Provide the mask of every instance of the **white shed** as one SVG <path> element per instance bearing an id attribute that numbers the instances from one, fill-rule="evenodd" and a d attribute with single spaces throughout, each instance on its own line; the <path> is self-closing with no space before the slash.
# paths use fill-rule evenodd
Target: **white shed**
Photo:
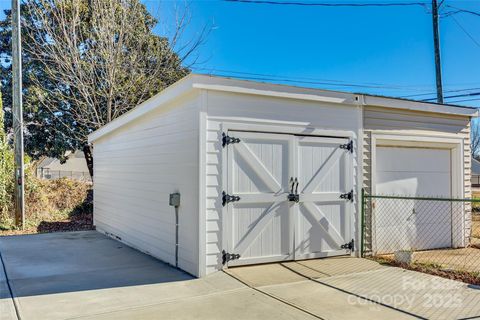
<path id="1" fill-rule="evenodd" d="M 362 187 L 368 192 L 457 197 L 470 197 L 470 172 L 469 123 L 476 110 L 470 108 L 419 102 L 391 98 L 260 83 L 200 75 L 190 75 L 90 135 L 89 140 L 93 145 L 94 169 L 94 223 L 99 231 L 199 277 L 228 266 L 351 254 L 358 254 L 357 244 L 352 251 L 348 245 L 360 243 L 360 209 L 359 197 Z M 180 193 L 180 204 L 178 208 L 178 235 L 176 231 L 176 209 L 168 204 L 171 193 Z M 470 209 L 466 207 L 462 222 L 464 235 L 468 234 Z M 367 245 L 373 241 L 368 235 L 365 240 Z"/>

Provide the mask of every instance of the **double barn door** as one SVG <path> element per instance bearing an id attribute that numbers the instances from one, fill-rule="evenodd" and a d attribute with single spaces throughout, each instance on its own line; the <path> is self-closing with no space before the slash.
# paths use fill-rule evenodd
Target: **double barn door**
<path id="1" fill-rule="evenodd" d="M 224 244 L 225 249 L 224 262 L 231 266 L 237 265 L 289 260 L 296 260 L 348 254 L 350 250 L 346 248 L 353 238 L 352 226 L 353 204 L 353 165 L 350 140 L 345 138 L 316 137 L 252 132 L 229 131 L 228 136 L 233 137 L 226 146 L 227 150 L 227 186 L 223 198 L 225 207 L 223 220 Z"/>

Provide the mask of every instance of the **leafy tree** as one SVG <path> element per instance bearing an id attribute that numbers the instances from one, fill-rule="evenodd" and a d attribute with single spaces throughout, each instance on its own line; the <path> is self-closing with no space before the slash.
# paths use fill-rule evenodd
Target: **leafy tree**
<path id="1" fill-rule="evenodd" d="M 179 40 L 189 20 L 186 9 L 177 19 L 178 23 L 171 39 L 157 35 L 153 31 L 158 22 L 139 0 L 27 0 L 22 4 L 23 63 L 25 120 L 27 129 L 25 149 L 34 159 L 44 155 L 62 158 L 66 151 L 86 146 L 88 134 L 104 125 L 188 74 L 189 68 L 183 64 L 191 57 L 205 38 L 207 29 L 203 29 L 196 38 L 181 45 Z M 1 79 L 6 97 L 6 105 L 11 106 L 11 78 L 10 53 L 11 39 L 10 12 L 6 10 L 6 19 L 0 22 Z M 89 148 L 84 148 L 89 169 L 93 168 L 89 154 Z M 12 123 L 10 114 L 6 123 Z"/>
<path id="2" fill-rule="evenodd" d="M 4 128 L 4 115 L 2 107 L 1 94 L 0 95 L 0 222 L 4 220 L 7 217 L 12 205 L 14 172 L 13 163 L 13 151 L 9 145 L 7 141 L 7 137 Z"/>

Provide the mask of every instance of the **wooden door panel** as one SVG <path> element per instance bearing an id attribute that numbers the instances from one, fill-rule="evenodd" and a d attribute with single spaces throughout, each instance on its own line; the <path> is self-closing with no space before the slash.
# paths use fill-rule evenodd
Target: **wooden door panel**
<path id="1" fill-rule="evenodd" d="M 229 193 L 240 197 L 240 201 L 229 204 L 227 212 L 230 226 L 229 242 L 228 249 L 235 254 L 239 254 L 240 258 L 229 262 L 229 266 L 291 259 L 293 250 L 293 240 L 291 235 L 293 228 L 290 211 L 292 206 L 286 201 L 287 197 L 288 180 L 292 164 L 290 160 L 290 156 L 293 136 L 284 135 L 242 132 L 230 132 L 241 141 L 229 146 L 228 154 L 229 168 Z"/>
<path id="2" fill-rule="evenodd" d="M 353 187 L 353 180 L 351 176 L 352 157 L 350 151 L 344 149 L 339 146 L 349 143 L 347 139 L 312 137 L 299 137 L 296 144 L 297 160 L 297 171 L 300 188 L 300 199 L 295 237 L 295 259 L 301 259 L 348 254 L 347 250 L 340 247 L 352 240 L 351 225 L 353 205 L 348 199 L 342 199 L 340 196 L 351 191 Z"/>

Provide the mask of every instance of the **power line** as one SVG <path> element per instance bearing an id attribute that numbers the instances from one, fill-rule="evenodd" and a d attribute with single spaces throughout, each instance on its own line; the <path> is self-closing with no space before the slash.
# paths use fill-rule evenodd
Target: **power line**
<path id="1" fill-rule="evenodd" d="M 444 92 L 452 93 L 455 92 L 459 92 L 475 90 L 480 90 L 479 86 L 475 88 L 455 89 L 449 90 L 444 90 Z M 429 93 L 417 94 L 401 96 L 401 98 L 406 98 L 423 96 L 430 95 L 434 95 L 437 93 L 435 92 L 431 92 Z"/>
<path id="2" fill-rule="evenodd" d="M 470 93 L 457 95 L 454 95 L 445 97 L 445 99 L 457 98 L 462 97 L 476 96 L 480 96 L 480 92 L 474 92 Z M 431 99 L 426 99 L 420 101 L 431 101 L 436 99 L 434 98 L 429 98 Z"/>
<path id="3" fill-rule="evenodd" d="M 304 77 L 290 77 L 282 75 L 269 74 L 261 73 L 253 73 L 229 70 L 224 69 L 210 68 L 192 68 L 196 70 L 208 71 L 207 73 L 211 75 L 216 75 L 220 76 L 219 72 L 228 74 L 227 76 L 240 77 L 237 75 L 261 77 L 276 78 L 277 81 L 299 82 L 299 83 L 303 82 L 315 84 L 320 84 L 342 86 L 350 86 L 372 88 L 392 89 L 405 90 L 412 90 L 419 91 L 419 89 L 415 89 L 421 85 L 410 85 L 406 86 L 390 84 L 370 82 L 362 83 L 350 83 L 346 81 L 342 80 L 336 80 L 320 78 Z"/>
<path id="4" fill-rule="evenodd" d="M 286 2 L 263 0 L 223 0 L 229 2 L 233 2 L 255 4 L 283 5 L 306 6 L 311 6 L 334 7 L 382 7 L 405 6 L 418 6 L 427 7 L 427 3 L 423 2 L 409 2 L 387 3 L 328 3 L 306 2 Z"/>
<path id="5" fill-rule="evenodd" d="M 271 78 L 265 77 L 243 76 L 235 76 L 235 78 L 246 80 L 267 81 L 279 81 L 286 82 L 301 83 L 314 84 L 318 84 L 321 82 L 306 81 L 302 81 L 286 79 Z M 448 99 L 457 97 L 463 97 L 476 96 L 480 95 L 480 92 L 476 92 L 472 93 L 466 94 L 444 97 L 444 99 Z M 468 99 L 456 101 L 450 101 L 447 103 L 451 103 L 462 102 L 480 100 L 480 98 L 475 98 L 473 99 Z M 224 77 L 232 76 L 227 74 L 210 73 L 207 75 L 212 75 Z M 328 85 L 345 86 L 356 86 L 351 84 L 336 84 L 328 83 Z M 435 98 L 425 99 L 420 101 L 426 102 L 436 100 L 436 96 Z M 457 90 L 453 90 L 449 92 L 454 92 Z M 463 90 L 470 90 L 468 89 L 460 89 Z"/>
<path id="6" fill-rule="evenodd" d="M 444 5 L 447 7 L 454 9 L 454 11 L 447 12 L 444 16 L 448 17 L 449 16 L 460 13 L 466 13 L 478 16 L 480 16 L 480 12 L 477 12 L 469 10 L 456 7 L 449 5 Z"/>
<path id="7" fill-rule="evenodd" d="M 450 16 L 457 25 L 478 47 L 480 47 L 480 43 L 466 30 L 454 16 Z"/>
<path id="8" fill-rule="evenodd" d="M 480 100 L 480 98 L 472 98 L 474 99 L 470 99 L 458 100 L 448 102 L 450 103 L 454 103 L 465 102 L 472 101 L 476 101 Z"/>
<path id="9" fill-rule="evenodd" d="M 352 83 L 342 80 L 335 80 L 322 78 L 304 77 L 291 77 L 283 75 L 263 73 L 255 73 L 232 70 L 213 68 L 194 67 L 193 70 L 206 71 L 204 74 L 215 76 L 228 77 L 249 80 L 272 81 L 293 83 L 306 84 L 320 84 L 328 86 L 347 87 L 369 88 L 399 90 L 409 90 L 420 91 L 417 88 L 422 85 L 410 85 L 406 86 L 380 83 L 371 82 L 363 83 Z M 476 87 L 472 88 L 456 89 L 445 90 L 445 92 L 452 93 L 476 90 L 480 90 L 480 87 Z M 399 96 L 401 98 L 406 98 L 417 97 L 437 94 L 434 92 L 427 93 L 423 93 Z M 424 99 L 427 100 L 435 100 L 434 99 Z"/>
<path id="10" fill-rule="evenodd" d="M 344 87 L 374 89 L 398 90 L 419 91 L 419 89 L 407 88 L 398 88 L 385 86 L 373 85 L 364 85 L 348 83 L 335 83 L 316 81 L 306 81 L 293 79 L 258 76 L 239 75 L 235 75 L 222 73 L 206 73 L 204 74 L 222 77 L 231 77 L 244 80 L 267 81 L 273 81 L 290 83 L 297 84 L 317 85 L 321 85 L 339 87 Z"/>

